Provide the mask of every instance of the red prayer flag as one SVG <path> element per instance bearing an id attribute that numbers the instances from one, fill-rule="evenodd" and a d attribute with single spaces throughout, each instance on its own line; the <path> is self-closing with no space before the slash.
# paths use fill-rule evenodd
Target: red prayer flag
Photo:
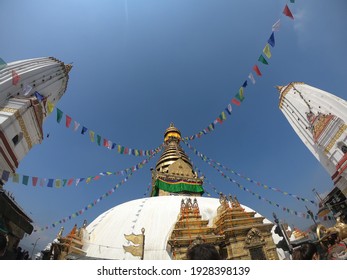
<path id="1" fill-rule="evenodd" d="M 238 106 L 240 106 L 241 102 L 240 104 L 240 101 L 234 98 L 230 101 L 233 103 Z"/>
<path id="2" fill-rule="evenodd" d="M 73 183 L 74 179 L 72 178 L 68 180 L 67 186 L 69 186 Z"/>
<path id="3" fill-rule="evenodd" d="M 18 81 L 19 83 L 20 78 L 21 77 L 17 74 L 15 70 L 12 70 L 12 83 L 13 85 L 17 85 Z"/>
<path id="4" fill-rule="evenodd" d="M 104 147 L 108 147 L 108 140 L 106 139 L 104 139 L 103 142 Z"/>
<path id="5" fill-rule="evenodd" d="M 253 69 L 256 73 L 258 76 L 262 76 L 262 75 L 257 65 L 255 65 L 254 64 Z"/>
<path id="6" fill-rule="evenodd" d="M 288 6 L 286 5 L 283 11 L 283 14 L 293 19 L 294 19 L 294 18 Z"/>
<path id="7" fill-rule="evenodd" d="M 70 116 L 66 115 L 66 126 L 68 129 L 70 125 L 72 120 Z"/>
<path id="8" fill-rule="evenodd" d="M 36 186 L 38 181 L 38 177 L 32 177 L 32 185 L 35 186 Z"/>

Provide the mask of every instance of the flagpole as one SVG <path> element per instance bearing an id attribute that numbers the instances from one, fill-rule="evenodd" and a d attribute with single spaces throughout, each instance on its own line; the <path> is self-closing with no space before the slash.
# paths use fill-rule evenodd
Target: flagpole
<path id="1" fill-rule="evenodd" d="M 145 241 L 145 237 L 144 232 L 145 234 L 145 230 L 143 227 L 141 230 L 143 236 L 142 249 L 142 253 L 141 260 L 144 260 L 144 253 Z"/>

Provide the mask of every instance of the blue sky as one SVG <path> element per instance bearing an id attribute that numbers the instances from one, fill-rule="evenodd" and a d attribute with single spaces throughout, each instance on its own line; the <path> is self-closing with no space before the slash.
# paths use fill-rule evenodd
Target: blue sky
<path id="1" fill-rule="evenodd" d="M 181 131 L 183 136 L 190 136 L 205 128 L 218 117 L 238 91 L 256 63 L 264 76 L 256 78 L 255 86 L 249 82 L 245 92 L 245 99 L 239 107 L 233 105 L 233 112 L 222 125 L 218 124 L 212 133 L 190 142 L 201 153 L 246 176 L 260 182 L 309 199 L 314 199 L 313 187 L 323 194 L 333 188 L 327 173 L 296 135 L 278 108 L 278 93 L 274 86 L 300 81 L 347 99 L 345 83 L 347 38 L 345 34 L 347 2 L 340 0 L 327 1 L 319 0 L 296 1 L 242 0 L 148 0 L 84 1 L 2 0 L 0 6 L 0 18 L 1 58 L 8 62 L 29 58 L 52 56 L 67 63 L 73 62 L 67 91 L 56 107 L 83 125 L 115 143 L 138 149 L 153 149 L 162 143 L 164 131 L 172 121 Z M 143 158 L 120 154 L 90 142 L 88 137 L 56 123 L 55 112 L 44 123 L 44 132 L 51 134 L 41 145 L 35 146 L 19 165 L 18 174 L 45 178 L 72 178 L 94 176 L 100 172 L 121 170 L 139 163 Z M 22 241 L 22 246 L 31 249 L 31 244 L 39 238 L 37 249 L 41 249 L 55 237 L 60 227 L 52 228 L 52 224 L 83 208 L 114 187 L 123 177 L 109 176 L 87 184 L 61 188 L 34 187 L 10 182 L 5 186 L 34 221 L 36 227 L 50 226 L 48 230 L 33 233 Z M 239 201 L 272 220 L 272 211 L 289 224 L 304 228 L 310 225 L 310 221 L 285 212 L 240 189 L 225 179 L 182 144 L 188 155 L 218 191 L 238 196 Z M 67 233 L 76 222 L 80 226 L 85 218 L 90 222 L 109 208 L 127 201 L 143 197 L 151 178 L 150 168 L 155 166 L 158 155 L 111 195 L 81 215 L 63 224 Z M 259 187 L 231 174 L 225 173 L 252 191 L 271 201 L 300 212 L 306 212 L 305 205 L 316 211 L 312 205 L 301 203 L 289 196 Z M 278 19 L 282 20 L 280 30 L 275 33 L 275 47 L 271 48 L 272 56 L 267 66 L 257 61 L 271 34 L 271 27 Z M 281 13 L 287 3 L 296 20 L 286 17 Z M 208 183 L 205 189 L 214 197 L 218 197 Z"/>

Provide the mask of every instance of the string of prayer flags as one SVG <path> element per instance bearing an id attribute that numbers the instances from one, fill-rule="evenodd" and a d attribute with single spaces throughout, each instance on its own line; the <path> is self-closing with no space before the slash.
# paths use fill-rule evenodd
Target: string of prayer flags
<path id="1" fill-rule="evenodd" d="M 1 57 L 0 59 L 0 70 L 4 69 L 7 65 L 7 64 Z"/>
<path id="2" fill-rule="evenodd" d="M 154 154 L 149 157 L 141 161 L 137 164 L 131 167 L 126 168 L 122 170 L 113 172 L 101 172 L 98 174 L 93 176 L 89 176 L 86 178 L 75 178 L 77 179 L 72 178 L 66 179 L 67 178 L 60 179 L 52 178 L 48 179 L 48 183 L 46 184 L 46 179 L 35 176 L 21 175 L 17 173 L 12 173 L 6 170 L 0 170 L 0 177 L 3 181 L 7 182 L 12 176 L 12 183 L 19 183 L 22 177 L 21 184 L 25 185 L 29 184 L 31 177 L 32 186 L 37 186 L 37 183 L 40 182 L 40 186 L 42 187 L 46 186 L 51 188 L 56 187 L 60 187 L 71 186 L 76 181 L 76 186 L 83 181 L 87 183 L 91 182 L 91 179 L 95 181 L 101 178 L 100 175 L 105 176 L 115 175 L 117 176 L 121 175 L 125 175 L 140 169 L 144 167 L 151 159 L 156 154 Z"/>
<path id="3" fill-rule="evenodd" d="M 267 60 L 271 58 L 272 54 L 270 49 L 270 45 L 273 49 L 275 46 L 275 38 L 274 33 L 280 30 L 281 21 L 279 18 L 272 26 L 272 32 L 270 36 L 267 41 L 267 43 L 263 49 L 263 52 L 267 59 L 261 54 L 257 60 L 263 64 L 267 65 L 269 64 Z M 198 132 L 191 136 L 182 138 L 185 140 L 193 140 L 202 136 L 214 130 L 214 126 L 210 126 L 220 123 L 222 125 L 223 121 L 219 115 L 208 127 Z M 244 99 L 243 93 L 238 93 L 231 99 L 231 103 L 239 107 Z M 257 64 L 255 64 L 252 69 L 258 76 L 262 76 L 262 74 Z M 294 19 L 287 5 L 286 5 L 283 12 L 287 16 L 291 17 Z M 256 82 L 252 72 L 251 71 L 248 76 L 249 80 L 252 82 L 253 86 Z M 231 104 L 229 104 L 225 110 L 231 116 L 231 112 L 230 108 Z M 247 85 L 247 80 L 242 86 L 244 89 Z"/>
<path id="4" fill-rule="evenodd" d="M 148 156 L 156 154 L 160 150 L 162 145 L 161 145 L 154 149 L 150 150 L 142 150 L 126 147 L 119 145 L 118 145 L 107 139 L 98 134 L 96 134 L 96 140 L 95 137 L 95 131 L 91 130 L 84 126 L 82 126 L 81 133 L 83 135 L 85 135 L 87 131 L 89 131 L 89 135 L 91 142 L 96 143 L 97 143 L 100 147 L 103 140 L 103 146 L 111 150 L 115 149 L 115 147 L 119 147 L 116 149 L 120 154 L 124 154 L 138 156 Z M 65 113 L 58 108 L 56 108 L 57 112 L 57 123 L 60 123 L 62 118 L 64 114 Z M 65 114 L 66 116 L 65 127 L 70 128 L 73 120 L 71 117 Z M 73 131 L 77 131 L 80 126 L 80 123 L 74 120 L 74 124 Z M 50 110 L 54 110 L 54 106 L 53 105 Z"/>
<path id="5" fill-rule="evenodd" d="M 238 176 L 239 177 L 248 181 L 249 182 L 254 184 L 267 190 L 271 190 L 277 192 L 279 192 L 285 195 L 288 195 L 300 201 L 307 202 L 311 203 L 317 206 L 317 204 L 314 200 L 310 200 L 306 198 L 301 197 L 297 195 L 289 193 L 290 192 L 283 191 L 279 188 L 270 187 L 262 183 L 247 177 L 235 171 L 210 158 L 198 151 L 188 143 L 185 141 L 183 141 L 187 146 L 190 149 L 201 159 L 206 162 L 210 164 L 214 164 L 233 174 Z"/>
<path id="6" fill-rule="evenodd" d="M 283 14 L 290 18 L 294 20 L 293 14 L 291 12 L 288 6 L 289 5 L 286 5 L 283 11 Z"/>
<path id="7" fill-rule="evenodd" d="M 113 194 L 121 185 L 125 184 L 128 180 L 128 179 L 134 174 L 130 173 L 124 179 L 119 182 L 111 189 L 98 198 L 91 202 L 87 205 L 81 209 L 73 213 L 66 217 L 61 219 L 58 221 L 51 223 L 51 225 L 47 225 L 43 227 L 35 227 L 33 231 L 36 232 L 47 230 L 50 228 L 54 228 L 58 225 L 66 222 L 83 214 L 88 210 L 95 206 L 97 204 L 104 200 L 106 198 Z"/>
<path id="8" fill-rule="evenodd" d="M 309 216 L 307 212 L 302 212 L 290 209 L 270 200 L 265 198 L 258 194 L 243 186 L 235 180 L 234 180 L 225 174 L 210 162 L 208 164 L 217 170 L 220 175 L 224 178 L 228 180 L 232 183 L 237 185 L 240 189 L 247 192 L 256 197 L 260 200 L 262 200 L 273 206 L 280 208 L 285 212 L 295 215 L 302 218 L 311 219 L 310 214 Z M 217 190 L 217 189 L 207 178 L 194 164 L 194 170 L 198 171 L 199 176 L 203 176 L 204 178 L 204 184 L 207 183 L 209 184 L 215 193 L 219 196 L 221 192 Z M 326 220 L 328 219 L 330 220 L 333 219 L 329 216 L 325 216 L 324 219 Z M 318 221 L 318 216 L 315 216 L 314 219 Z M 205 188 L 203 189 L 207 192 Z"/>
<path id="9" fill-rule="evenodd" d="M 12 83 L 15 87 L 17 85 L 20 79 L 20 77 L 15 70 L 12 70 Z"/>

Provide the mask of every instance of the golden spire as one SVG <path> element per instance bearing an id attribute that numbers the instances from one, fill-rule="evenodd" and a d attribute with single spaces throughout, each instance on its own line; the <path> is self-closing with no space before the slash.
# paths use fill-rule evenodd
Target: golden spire
<path id="1" fill-rule="evenodd" d="M 167 167 L 177 160 L 181 159 L 185 162 L 192 168 L 192 165 L 188 157 L 182 148 L 179 143 L 181 139 L 181 135 L 180 130 L 175 127 L 173 123 L 172 122 L 165 132 L 164 135 L 165 148 L 162 154 L 157 163 L 156 168 L 157 171 L 165 172 L 167 171 Z"/>

